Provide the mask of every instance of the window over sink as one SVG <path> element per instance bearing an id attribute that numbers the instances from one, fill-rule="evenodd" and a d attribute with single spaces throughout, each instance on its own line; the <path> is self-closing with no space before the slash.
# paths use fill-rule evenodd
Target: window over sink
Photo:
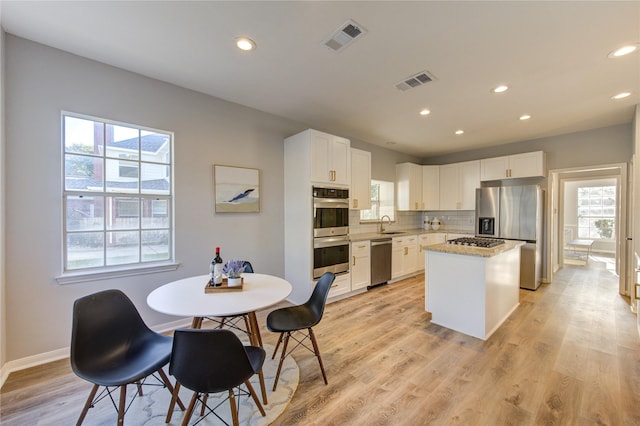
<path id="1" fill-rule="evenodd" d="M 385 215 L 389 217 L 391 221 L 395 221 L 395 213 L 394 182 L 375 180 L 371 180 L 371 209 L 360 211 L 360 222 L 378 222 Z"/>

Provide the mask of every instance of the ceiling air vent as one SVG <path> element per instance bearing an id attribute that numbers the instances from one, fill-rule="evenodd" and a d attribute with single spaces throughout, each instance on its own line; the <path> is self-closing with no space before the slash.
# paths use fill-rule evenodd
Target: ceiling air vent
<path id="1" fill-rule="evenodd" d="M 344 49 L 352 42 L 366 33 L 367 31 L 354 21 L 349 20 L 333 33 L 331 37 L 324 41 L 324 45 L 333 51 L 338 52 Z"/>
<path id="2" fill-rule="evenodd" d="M 424 84 L 435 80 L 434 76 L 426 71 L 422 71 L 395 84 L 395 87 L 401 91 L 405 91 L 413 88 L 418 87 Z"/>

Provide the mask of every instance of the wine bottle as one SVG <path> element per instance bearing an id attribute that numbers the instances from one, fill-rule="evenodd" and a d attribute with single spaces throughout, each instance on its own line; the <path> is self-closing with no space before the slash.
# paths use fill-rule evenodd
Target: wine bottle
<path id="1" fill-rule="evenodd" d="M 222 284 L 222 280 L 223 272 L 222 273 L 223 265 L 223 261 L 220 255 L 220 247 L 216 247 L 215 252 L 215 256 L 212 262 L 213 268 L 213 283 L 216 287 Z"/>

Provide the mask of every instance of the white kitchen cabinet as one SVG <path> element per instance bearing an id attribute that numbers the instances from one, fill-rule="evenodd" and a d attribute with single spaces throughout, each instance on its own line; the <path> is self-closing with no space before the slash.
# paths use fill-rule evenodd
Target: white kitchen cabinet
<path id="1" fill-rule="evenodd" d="M 417 235 L 408 235 L 410 236 L 394 237 L 392 240 L 392 280 L 418 271 L 418 239 Z"/>
<path id="2" fill-rule="evenodd" d="M 417 211 L 422 210 L 422 166 L 411 163 L 401 163 L 396 165 L 396 190 L 397 210 L 406 211 Z"/>
<path id="3" fill-rule="evenodd" d="M 440 185 L 440 210 L 475 210 L 475 190 L 480 187 L 480 160 L 442 165 L 439 167 Z"/>
<path id="4" fill-rule="evenodd" d="M 418 270 L 424 270 L 425 264 L 424 251 L 423 247 L 425 246 L 439 244 L 446 242 L 446 233 L 429 233 L 419 235 L 418 240 Z"/>
<path id="5" fill-rule="evenodd" d="M 506 156 L 490 158 L 480 160 L 481 173 L 481 181 L 487 181 L 514 178 L 537 177 L 544 177 L 546 173 L 545 166 L 545 153 L 541 151 Z"/>
<path id="6" fill-rule="evenodd" d="M 313 182 L 344 186 L 349 186 L 351 182 L 350 140 L 311 129 L 301 133 L 306 134 L 306 137 L 311 145 L 311 179 Z"/>
<path id="7" fill-rule="evenodd" d="M 434 165 L 426 165 L 422 167 L 422 210 L 440 210 L 440 166 Z"/>
<path id="8" fill-rule="evenodd" d="M 351 246 L 352 262 L 350 274 L 351 274 L 351 291 L 364 288 L 370 285 L 371 279 L 371 270 L 370 266 L 371 261 L 370 254 L 370 241 L 363 241 L 359 242 L 353 242 Z"/>
<path id="9" fill-rule="evenodd" d="M 351 291 L 351 284 L 350 273 L 336 275 L 335 279 L 331 286 L 328 296 L 329 298 L 334 297 L 348 293 Z"/>
<path id="10" fill-rule="evenodd" d="M 350 209 L 366 210 L 371 208 L 371 153 L 367 151 L 351 148 L 351 176 L 350 199 Z"/>

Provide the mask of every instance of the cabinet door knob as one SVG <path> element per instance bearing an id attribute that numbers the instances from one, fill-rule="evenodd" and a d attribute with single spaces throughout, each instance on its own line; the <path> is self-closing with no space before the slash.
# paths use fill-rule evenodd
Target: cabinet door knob
<path id="1" fill-rule="evenodd" d="M 356 258 L 357 257 L 353 256 L 353 266 L 357 265 L 356 264 Z"/>

